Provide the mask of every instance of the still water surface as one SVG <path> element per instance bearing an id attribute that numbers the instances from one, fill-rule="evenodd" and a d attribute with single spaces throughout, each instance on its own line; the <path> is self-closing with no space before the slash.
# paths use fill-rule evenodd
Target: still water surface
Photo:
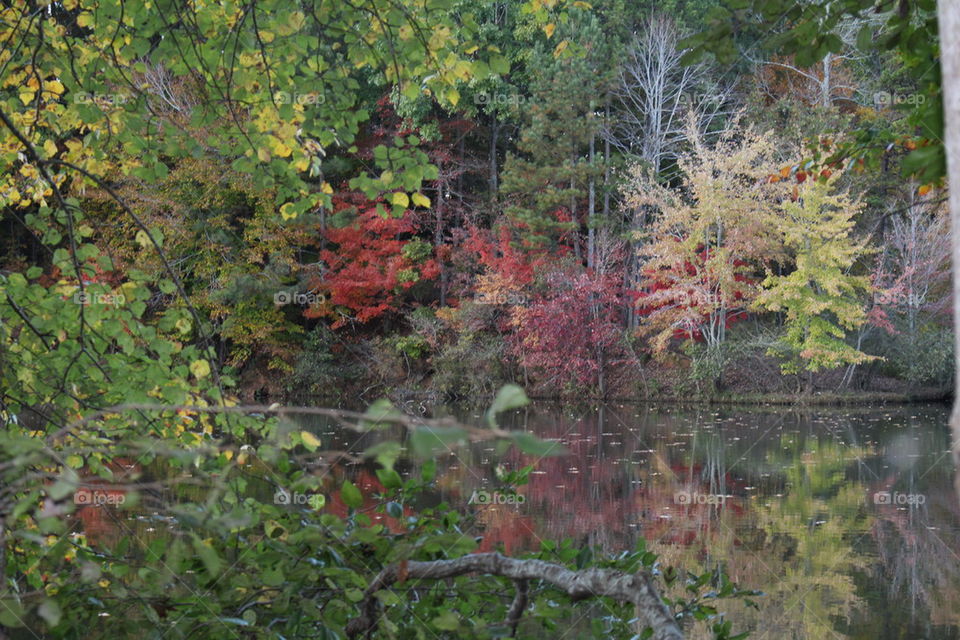
<path id="1" fill-rule="evenodd" d="M 491 444 L 477 444 L 449 455 L 438 464 L 438 494 L 427 498 L 432 502 L 445 501 L 476 515 L 476 533 L 484 537 L 481 550 L 501 549 L 511 553 L 537 548 L 541 540 L 574 539 L 578 544 L 595 545 L 611 553 L 633 548 L 641 535 L 663 563 L 701 572 L 721 565 L 741 587 L 762 590 L 758 611 L 734 600 L 725 608 L 737 631 L 750 630 L 753 639 L 960 639 L 960 510 L 953 490 L 946 407 L 937 404 L 877 408 L 811 409 L 608 405 L 577 409 L 542 402 L 500 420 L 505 428 L 526 430 L 566 445 L 569 455 L 538 459 L 512 450 L 499 457 Z M 467 504 L 473 492 L 496 489 L 495 466 L 513 469 L 534 465 L 528 484 L 520 488 L 523 504 Z M 348 435 L 315 418 L 297 417 L 301 427 L 311 429 L 336 448 L 363 449 L 387 434 Z M 433 411 L 435 416 L 452 415 L 468 423 L 480 423 L 481 413 L 457 407 Z M 379 488 L 370 468 L 351 471 L 361 488 L 372 494 Z"/>

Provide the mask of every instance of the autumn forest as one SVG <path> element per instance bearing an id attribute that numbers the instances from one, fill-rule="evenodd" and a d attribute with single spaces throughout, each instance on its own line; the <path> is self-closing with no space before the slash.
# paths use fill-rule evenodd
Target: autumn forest
<path id="1" fill-rule="evenodd" d="M 942 462 L 874 423 L 889 420 L 939 448 L 955 380 L 950 217 L 937 2 L 878 0 L 141 0 L 0 0 L 0 505 L 0 638 L 390 638 L 686 637 L 828 637 L 876 628 L 858 612 L 879 602 L 872 588 L 900 563 L 847 542 L 852 531 L 877 543 L 885 531 L 929 542 L 918 563 L 935 573 L 934 546 L 960 547 L 915 531 L 914 507 L 948 495 Z M 792 599 L 786 582 L 771 582 L 756 563 L 808 569 L 796 590 L 821 584 L 821 600 Z M 947 634 L 960 628 L 946 605 L 927 592 L 916 597 Z M 767 607 L 799 607 L 800 618 L 771 622 L 753 600 L 767 593 Z M 875 513 L 857 492 L 912 502 Z M 954 527 L 958 510 L 944 505 L 923 530 Z M 835 554 L 817 564 L 812 548 Z"/>

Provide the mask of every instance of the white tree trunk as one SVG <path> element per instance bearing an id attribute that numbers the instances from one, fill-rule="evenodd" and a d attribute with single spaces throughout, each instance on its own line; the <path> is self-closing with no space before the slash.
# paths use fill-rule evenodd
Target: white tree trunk
<path id="1" fill-rule="evenodd" d="M 953 414 L 951 419 L 953 436 L 953 455 L 955 467 L 960 469 L 960 383 L 960 311 L 960 281 L 957 271 L 960 266 L 960 4 L 955 0 L 938 0 L 938 9 L 942 74 L 942 89 L 944 105 L 945 130 L 952 245 L 954 330 L 955 340 L 955 393 Z M 960 473 L 954 481 L 960 492 Z"/>

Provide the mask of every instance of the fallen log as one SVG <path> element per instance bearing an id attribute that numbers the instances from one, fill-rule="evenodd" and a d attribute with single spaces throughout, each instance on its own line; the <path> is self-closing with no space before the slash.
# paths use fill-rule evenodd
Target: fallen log
<path id="1" fill-rule="evenodd" d="M 382 589 L 388 589 L 396 583 L 414 579 L 421 580 L 440 580 L 474 573 L 505 577 L 515 581 L 518 592 L 508 614 L 507 623 L 514 631 L 526 606 L 528 581 L 541 579 L 564 591 L 575 601 L 596 597 L 609 597 L 621 602 L 634 603 L 639 621 L 653 629 L 653 640 L 682 640 L 683 635 L 670 611 L 661 599 L 648 574 L 643 573 L 629 574 L 613 570 L 594 568 L 576 571 L 557 564 L 534 559 L 514 559 L 495 553 L 479 553 L 448 560 L 424 561 L 407 561 L 386 567 L 377 575 L 366 589 L 360 605 L 361 614 L 349 622 L 346 629 L 347 636 L 351 638 L 374 631 L 380 618 L 380 602 L 373 594 Z"/>

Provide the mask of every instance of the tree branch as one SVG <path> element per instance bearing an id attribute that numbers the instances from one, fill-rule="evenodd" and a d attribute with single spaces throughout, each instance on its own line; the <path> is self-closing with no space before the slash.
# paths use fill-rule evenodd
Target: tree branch
<path id="1" fill-rule="evenodd" d="M 423 561 L 410 561 L 385 567 L 370 583 L 360 604 L 361 614 L 346 626 L 347 637 L 353 638 L 375 630 L 380 617 L 379 600 L 373 595 L 379 590 L 391 587 L 394 583 L 411 579 L 432 580 L 444 579 L 474 573 L 479 573 L 504 577 L 518 581 L 518 597 L 511 607 L 508 623 L 519 622 L 518 599 L 521 592 L 519 581 L 538 580 L 548 582 L 564 591 L 575 601 L 593 597 L 607 597 L 635 605 L 638 617 L 644 625 L 653 629 L 653 640 L 682 640 L 683 635 L 668 607 L 664 604 L 647 573 L 629 574 L 613 570 L 592 568 L 576 572 L 560 565 L 534 559 L 514 559 L 495 553 L 479 553 L 449 560 Z"/>

